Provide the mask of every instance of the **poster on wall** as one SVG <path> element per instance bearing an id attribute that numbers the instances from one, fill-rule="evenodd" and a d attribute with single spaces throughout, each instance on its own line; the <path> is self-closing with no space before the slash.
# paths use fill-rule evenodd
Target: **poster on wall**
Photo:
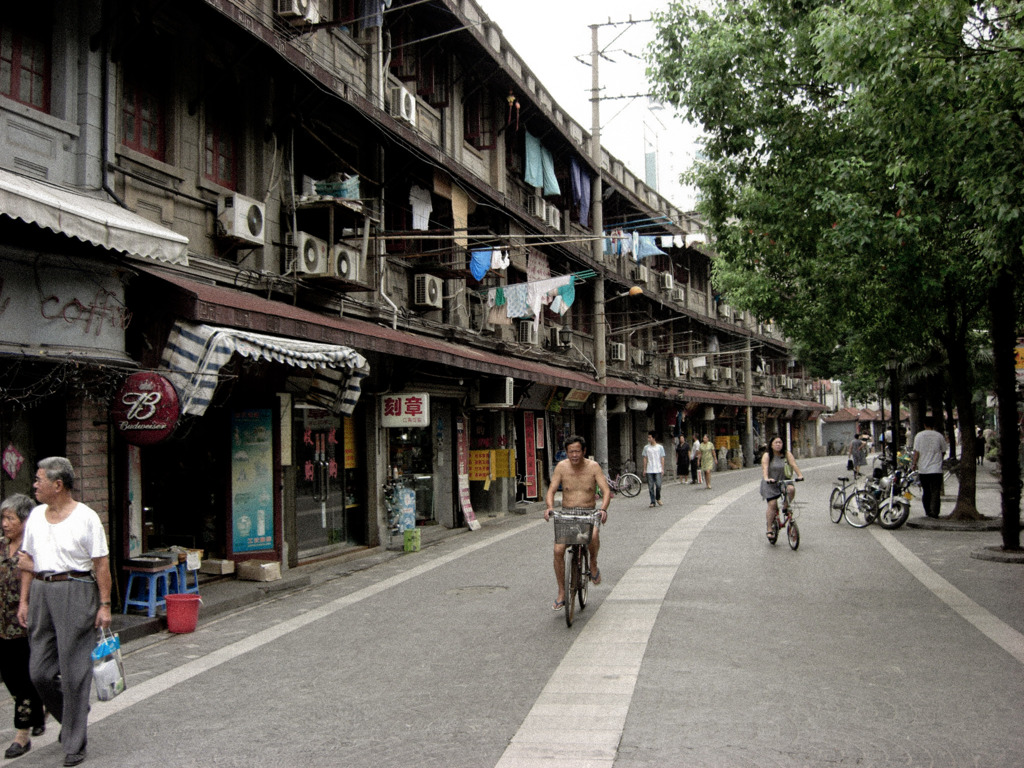
<path id="1" fill-rule="evenodd" d="M 272 411 L 268 409 L 236 410 L 232 415 L 231 490 L 232 498 L 232 552 L 239 553 L 274 550 L 273 501 L 273 452 Z"/>
<path id="2" fill-rule="evenodd" d="M 475 515 L 471 502 L 469 481 L 469 441 L 464 416 L 459 415 L 455 420 L 457 463 L 457 475 L 458 489 L 461 508 L 470 530 L 478 530 L 481 526 Z"/>
<path id="3" fill-rule="evenodd" d="M 526 499 L 537 499 L 536 438 L 536 431 L 533 412 L 527 411 L 524 415 L 524 469 L 526 492 Z"/>

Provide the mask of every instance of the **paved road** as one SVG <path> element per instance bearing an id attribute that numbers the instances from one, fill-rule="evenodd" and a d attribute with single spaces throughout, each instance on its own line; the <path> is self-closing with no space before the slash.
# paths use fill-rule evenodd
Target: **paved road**
<path id="1" fill-rule="evenodd" d="M 93 704 L 88 764 L 108 766 L 329 766 L 483 768 L 685 766 L 1015 766 L 1023 763 L 1019 705 L 1024 699 L 1024 616 L 1019 607 L 1024 568 L 968 558 L 970 549 L 999 542 L 997 534 L 864 530 L 829 523 L 825 507 L 831 478 L 843 465 L 837 458 L 803 462 L 808 481 L 800 486 L 802 542 L 798 551 L 766 543 L 755 469 L 716 474 L 714 491 L 675 485 L 665 489 L 666 506 L 648 510 L 646 496 L 614 502 L 600 561 L 604 579 L 572 630 L 549 607 L 556 591 L 551 570 L 551 528 L 536 517 L 513 516 L 426 549 L 200 625 L 198 632 L 132 644 L 127 659 L 130 690 L 112 702 Z M 60 765 L 53 727 L 17 765 Z"/>

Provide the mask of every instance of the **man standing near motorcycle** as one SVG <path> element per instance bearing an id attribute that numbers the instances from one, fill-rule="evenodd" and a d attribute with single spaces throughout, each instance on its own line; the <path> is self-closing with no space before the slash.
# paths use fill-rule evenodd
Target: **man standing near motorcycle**
<path id="1" fill-rule="evenodd" d="M 924 429 L 915 436 L 913 447 L 912 469 L 918 470 L 922 489 L 922 500 L 926 515 L 931 518 L 938 518 L 940 513 L 941 495 L 943 470 L 942 465 L 943 458 L 948 450 L 948 444 L 943 435 L 933 429 L 933 418 L 927 417 L 923 420 Z"/>

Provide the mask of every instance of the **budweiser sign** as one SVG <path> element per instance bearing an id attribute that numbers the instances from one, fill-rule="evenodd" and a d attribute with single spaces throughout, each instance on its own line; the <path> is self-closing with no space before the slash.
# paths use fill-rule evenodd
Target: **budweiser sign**
<path id="1" fill-rule="evenodd" d="M 155 373 L 141 372 L 131 374 L 117 394 L 112 411 L 115 427 L 129 443 L 136 445 L 151 445 L 159 442 L 172 435 L 180 414 L 178 398 L 173 386 L 167 379 Z"/>

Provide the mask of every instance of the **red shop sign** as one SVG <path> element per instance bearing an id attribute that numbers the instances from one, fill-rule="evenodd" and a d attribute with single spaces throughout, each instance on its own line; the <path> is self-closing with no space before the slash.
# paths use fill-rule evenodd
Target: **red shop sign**
<path id="1" fill-rule="evenodd" d="M 174 430 L 180 414 L 177 394 L 172 384 L 165 378 L 155 373 L 139 372 L 130 375 L 116 396 L 112 411 L 115 427 L 127 442 L 136 445 L 152 445 L 169 437 Z"/>

